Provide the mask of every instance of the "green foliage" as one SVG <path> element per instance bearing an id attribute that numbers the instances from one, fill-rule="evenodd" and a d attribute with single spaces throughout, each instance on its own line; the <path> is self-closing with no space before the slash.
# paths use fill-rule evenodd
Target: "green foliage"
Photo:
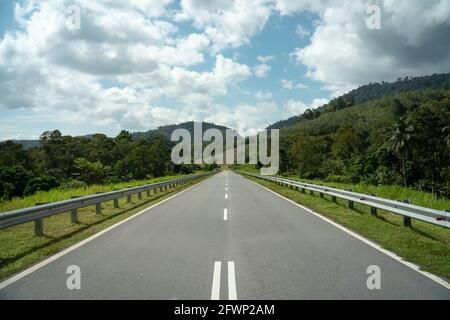
<path id="1" fill-rule="evenodd" d="M 62 190 L 80 189 L 85 188 L 88 186 L 85 182 L 79 180 L 73 179 L 71 179 L 67 181 L 60 185 L 59 189 Z"/>
<path id="2" fill-rule="evenodd" d="M 40 177 L 35 177 L 29 180 L 26 187 L 24 191 L 24 195 L 29 195 L 33 194 L 38 191 L 48 191 L 59 186 L 61 184 L 60 183 L 56 178 L 51 176 L 44 175 Z"/>
<path id="3" fill-rule="evenodd" d="M 16 196 L 21 196 L 25 189 L 28 181 L 30 177 L 30 173 L 23 167 L 19 165 L 8 167 L 0 167 L 0 182 L 2 185 L 2 191 L 1 197 L 7 199 Z"/>
<path id="4" fill-rule="evenodd" d="M 100 161 L 95 162 L 91 162 L 84 158 L 76 158 L 74 165 L 75 171 L 74 176 L 88 184 L 99 184 L 103 183 L 104 179 L 111 173 L 111 167 L 103 165 Z"/>
<path id="5" fill-rule="evenodd" d="M 450 148 L 449 144 L 450 124 L 450 91 L 442 90 L 421 90 L 397 95 L 350 106 L 351 102 L 343 98 L 337 100 L 335 111 L 322 111 L 318 117 L 310 112 L 294 125 L 281 129 L 280 142 L 280 167 L 283 173 L 296 173 L 300 178 L 315 179 L 329 179 L 337 182 L 341 181 L 356 183 L 361 182 L 377 185 L 400 184 L 420 190 L 429 191 L 438 196 L 450 196 L 447 168 L 450 164 Z M 343 107 L 343 103 L 348 105 Z"/>

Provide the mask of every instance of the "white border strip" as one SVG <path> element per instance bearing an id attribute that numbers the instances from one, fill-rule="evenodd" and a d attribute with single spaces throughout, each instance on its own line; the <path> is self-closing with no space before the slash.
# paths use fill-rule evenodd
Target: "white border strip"
<path id="1" fill-rule="evenodd" d="M 279 194 L 272 190 L 249 179 L 245 178 L 247 180 L 262 188 L 295 205 L 325 221 L 354 237 L 372 247 L 388 256 L 397 261 L 412 269 L 425 276 L 448 289 L 450 289 L 450 284 L 443 279 L 435 275 L 425 271 L 421 270 L 420 267 L 410 262 L 406 261 L 402 258 L 394 253 L 383 248 L 377 244 L 348 229 L 327 218 L 320 214 L 315 212 L 307 207 L 303 206 L 292 200 L 286 197 Z"/>
<path id="2" fill-rule="evenodd" d="M 47 265 L 65 255 L 71 252 L 117 227 L 139 216 L 149 210 L 175 197 L 180 195 L 185 192 L 201 184 L 206 181 L 210 178 L 214 176 L 214 175 L 206 179 L 167 198 L 162 200 L 143 210 L 99 232 L 56 254 L 46 259 L 0 283 L 0 291 L 6 287 L 30 274 L 39 269 Z"/>

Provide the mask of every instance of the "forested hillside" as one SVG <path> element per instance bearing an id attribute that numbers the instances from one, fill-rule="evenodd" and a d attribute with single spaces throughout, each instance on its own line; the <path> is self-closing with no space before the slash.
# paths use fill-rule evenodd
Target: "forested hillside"
<path id="1" fill-rule="evenodd" d="M 268 127 L 270 129 L 278 129 L 290 126 L 302 119 L 309 119 L 314 118 L 325 112 L 341 110 L 354 105 L 383 98 L 404 92 L 409 92 L 427 89 L 439 89 L 450 90 L 450 73 L 444 74 L 437 74 L 429 76 L 417 77 L 406 77 L 391 83 L 387 82 L 373 83 L 361 86 L 337 98 L 332 100 L 327 104 L 314 110 L 308 110 L 302 115 L 295 116 L 288 119 L 279 121 Z"/>
<path id="2" fill-rule="evenodd" d="M 377 185 L 382 184 L 397 184 L 433 192 L 440 196 L 450 196 L 450 90 L 440 89 L 428 89 L 400 93 L 363 103 L 356 103 L 340 108 L 331 108 L 327 106 L 315 112 L 308 111 L 294 124 L 281 129 L 280 147 L 282 172 L 294 172 L 303 178 L 317 178 L 331 181 L 356 183 L 360 182 Z"/>

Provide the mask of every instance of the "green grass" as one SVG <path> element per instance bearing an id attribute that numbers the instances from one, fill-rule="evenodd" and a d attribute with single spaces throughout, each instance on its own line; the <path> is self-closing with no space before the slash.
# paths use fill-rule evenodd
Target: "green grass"
<path id="1" fill-rule="evenodd" d="M 303 182 L 332 187 L 340 189 L 350 189 L 354 192 L 366 194 L 374 194 L 379 197 L 394 200 L 403 200 L 408 199 L 413 204 L 439 210 L 445 210 L 450 209 L 450 199 L 440 198 L 436 198 L 432 193 L 411 189 L 396 185 L 381 185 L 377 186 L 364 184 L 353 184 L 329 182 L 317 179 L 313 180 L 304 179 L 300 179 L 295 175 L 283 175 L 282 177 Z M 260 173 L 258 169 L 256 169 L 254 165 L 241 165 L 237 170 L 258 174 Z"/>
<path id="2" fill-rule="evenodd" d="M 0 213 L 33 206 L 37 203 L 41 203 L 54 202 L 71 199 L 71 196 L 85 196 L 95 194 L 98 192 L 105 192 L 122 189 L 139 186 L 152 183 L 160 182 L 181 177 L 182 175 L 174 175 L 170 176 L 166 176 L 152 179 L 131 181 L 132 182 L 126 182 L 104 185 L 92 185 L 82 188 L 77 188 L 62 190 L 58 188 L 48 191 L 42 191 L 32 195 L 21 198 L 19 196 L 8 201 L 0 202 Z M 183 176 L 189 176 L 188 174 Z M 199 173 L 197 172 L 192 174 Z"/>
<path id="3" fill-rule="evenodd" d="M 200 177 L 182 186 L 176 187 L 164 192 L 159 191 L 148 196 L 144 191 L 142 195 L 142 200 L 138 200 L 136 194 L 132 198 L 132 203 L 126 203 L 126 198 L 120 199 L 118 209 L 113 208 L 112 201 L 102 203 L 102 214 L 96 215 L 94 205 L 78 210 L 79 224 L 70 223 L 70 213 L 64 213 L 49 217 L 44 219 L 44 236 L 34 236 L 34 222 L 27 223 L 9 228 L 0 230 L 0 278 L 4 278 L 24 269 L 100 231 L 174 194 L 204 179 Z M 94 186 L 74 192 L 63 192 L 59 195 L 56 190 L 29 197 L 32 199 L 13 200 L 14 206 L 10 203 L 7 208 L 14 208 L 23 207 L 27 204 L 41 201 L 46 202 L 50 200 L 56 201 L 70 198 L 71 195 L 83 195 L 141 184 L 143 181 L 129 184 L 117 184 L 110 186 Z M 167 180 L 175 177 L 165 177 L 157 180 Z M 154 179 L 145 183 L 155 182 Z"/>
<path id="4" fill-rule="evenodd" d="M 325 216 L 355 232 L 379 244 L 384 248 L 394 252 L 405 259 L 418 265 L 423 269 L 450 280 L 450 230 L 416 220 L 412 221 L 413 229 L 403 227 L 401 216 L 378 210 L 377 216 L 371 216 L 369 207 L 355 203 L 354 210 L 348 209 L 346 201 L 338 199 L 336 204 L 326 197 L 322 199 L 317 195 L 302 194 L 301 192 L 263 180 L 246 177 L 280 194 Z M 425 196 L 420 194 L 413 198 L 416 193 L 404 193 L 418 203 L 427 204 L 432 203 L 434 207 L 443 208 L 441 203 L 432 201 Z M 388 187 L 375 190 L 384 190 L 385 194 L 379 191 L 378 196 L 397 194 L 403 194 L 397 189 Z M 366 189 L 351 185 L 353 190 L 362 192 Z"/>

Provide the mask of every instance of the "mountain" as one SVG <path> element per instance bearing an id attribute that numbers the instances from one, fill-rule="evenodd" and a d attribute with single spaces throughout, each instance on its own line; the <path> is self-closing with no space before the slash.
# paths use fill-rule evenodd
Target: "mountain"
<path id="1" fill-rule="evenodd" d="M 279 121 L 269 126 L 268 129 L 279 129 L 288 127 L 303 119 L 314 119 L 322 113 L 327 112 L 340 110 L 354 105 L 376 100 L 386 97 L 393 96 L 403 92 L 411 92 L 426 89 L 439 89 L 450 90 L 450 72 L 443 74 L 436 74 L 428 76 L 416 77 L 410 77 L 400 78 L 393 82 L 370 83 L 359 87 L 343 95 L 332 100 L 328 104 L 313 110 L 307 110 L 304 114 L 292 117 L 288 119 Z"/>
<path id="2" fill-rule="evenodd" d="M 185 129 L 189 131 L 193 138 L 194 132 L 194 121 L 189 121 L 191 122 L 187 122 L 174 125 L 168 125 L 159 127 L 156 129 L 145 132 L 138 132 L 132 133 L 133 138 L 136 139 L 144 138 L 145 139 L 151 139 L 158 136 L 162 136 L 166 139 L 170 140 L 172 132 L 177 129 Z M 202 128 L 203 132 L 207 130 L 212 128 L 217 129 L 222 133 L 224 138 L 226 137 L 226 130 L 230 128 L 224 126 L 213 124 L 214 123 L 202 122 Z"/>
<path id="3" fill-rule="evenodd" d="M 39 140 L 11 140 L 14 142 L 22 145 L 25 149 L 29 149 L 41 146 Z"/>
<path id="4" fill-rule="evenodd" d="M 194 121 L 189 121 L 191 122 L 187 122 L 174 125 L 168 125 L 159 127 L 155 129 L 144 132 L 137 132 L 131 133 L 133 139 L 145 139 L 152 140 L 158 137 L 162 137 L 166 140 L 170 141 L 171 135 L 174 130 L 179 129 L 185 129 L 189 131 L 193 138 L 194 132 Z M 40 146 L 39 140 L 13 140 L 13 142 L 20 144 L 26 149 L 34 148 Z M 227 127 L 211 123 L 203 122 L 202 126 L 203 132 L 209 129 L 213 128 L 217 129 L 222 132 L 224 138 L 225 140 Z M 95 135 L 96 134 L 88 134 L 81 137 L 91 139 Z"/>

